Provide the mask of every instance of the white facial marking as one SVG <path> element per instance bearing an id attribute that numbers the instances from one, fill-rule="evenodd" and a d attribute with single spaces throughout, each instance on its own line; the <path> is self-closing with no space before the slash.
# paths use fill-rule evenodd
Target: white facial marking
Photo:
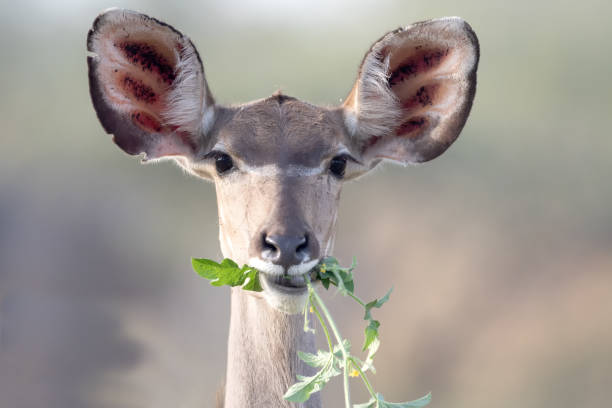
<path id="1" fill-rule="evenodd" d="M 357 116 L 354 111 L 347 109 L 343 111 L 344 117 L 344 121 L 346 125 L 350 135 L 353 136 L 357 133 L 358 124 L 358 120 Z"/>
<path id="2" fill-rule="evenodd" d="M 342 155 L 347 154 L 345 155 L 350 155 L 350 152 L 348 148 L 344 145 L 340 143 L 339 142 L 338 147 L 337 155 Z"/>
<path id="3" fill-rule="evenodd" d="M 312 269 L 319 261 L 320 260 L 316 259 L 311 261 L 302 263 L 297 265 L 293 265 L 289 267 L 287 274 L 290 276 L 298 276 L 306 273 Z"/>
<path id="4" fill-rule="evenodd" d="M 285 269 L 283 266 L 264 261 L 258 258 L 252 257 L 254 258 L 250 258 L 248 264 L 253 267 L 266 274 L 273 276 L 281 276 L 285 274 Z M 302 263 L 301 264 L 293 265 L 288 268 L 287 275 L 292 276 L 298 276 L 306 273 L 312 269 L 320 261 L 317 259 Z"/>
<path id="5" fill-rule="evenodd" d="M 202 121 L 202 130 L 204 134 L 208 133 L 211 130 L 215 120 L 215 111 L 214 106 L 210 106 L 205 108 L 205 110 L 203 114 Z"/>
<path id="6" fill-rule="evenodd" d="M 255 166 L 241 165 L 240 169 L 251 174 L 266 177 L 274 177 L 282 175 L 291 177 L 312 176 L 320 174 L 324 172 L 323 167 L 311 167 L 295 165 L 290 165 L 286 168 L 282 168 L 274 164 L 268 164 L 270 165 Z"/>
<path id="7" fill-rule="evenodd" d="M 258 258 L 252 257 L 254 258 L 250 258 L 248 264 L 253 267 L 266 274 L 273 276 L 281 276 L 285 273 L 284 267 L 264 261 Z"/>
<path id="8" fill-rule="evenodd" d="M 222 141 L 218 141 L 213 147 L 211 150 L 212 151 L 222 151 L 222 152 L 226 151 L 226 149 L 225 145 Z"/>

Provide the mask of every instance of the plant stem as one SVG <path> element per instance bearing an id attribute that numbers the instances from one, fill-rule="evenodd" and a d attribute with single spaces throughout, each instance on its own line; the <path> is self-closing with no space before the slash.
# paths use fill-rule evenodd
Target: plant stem
<path id="1" fill-rule="evenodd" d="M 330 351 L 333 355 L 333 347 L 327 326 L 324 321 L 312 299 L 309 302 L 322 327 L 326 337 Z"/>
<path id="2" fill-rule="evenodd" d="M 365 307 L 365 303 L 359 298 L 352 293 L 351 292 L 347 292 L 347 294 L 360 304 L 361 306 Z"/>
<path id="3" fill-rule="evenodd" d="M 344 362 L 344 370 L 343 372 L 344 386 L 345 404 L 346 408 L 351 408 L 350 398 L 349 383 L 348 369 L 349 365 L 349 355 L 347 351 L 344 346 L 343 340 L 339 333 L 334 321 L 322 300 L 314 290 L 309 281 L 308 285 L 312 297 L 320 307 L 333 332 L 342 353 Z"/>
<path id="4" fill-rule="evenodd" d="M 350 358 L 350 360 L 353 365 L 359 373 L 367 388 L 372 397 L 376 399 L 377 398 L 375 393 L 366 375 L 362 370 L 358 363 L 352 358 Z"/>

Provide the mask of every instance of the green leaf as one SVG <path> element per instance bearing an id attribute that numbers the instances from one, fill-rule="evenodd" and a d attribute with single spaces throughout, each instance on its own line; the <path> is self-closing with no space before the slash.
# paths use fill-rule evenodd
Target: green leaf
<path id="1" fill-rule="evenodd" d="M 259 278 L 259 271 L 246 265 L 242 269 L 244 277 L 244 283 L 242 283 L 242 289 L 251 291 L 260 292 L 263 290 L 260 283 Z"/>
<path id="2" fill-rule="evenodd" d="M 369 325 L 365 328 L 365 341 L 362 350 L 365 351 L 371 344 L 374 340 L 378 339 L 378 329 L 380 326 L 380 322 L 376 320 L 370 320 L 370 321 Z"/>
<path id="3" fill-rule="evenodd" d="M 317 279 L 321 281 L 322 285 L 328 290 L 330 283 L 336 286 L 341 293 L 346 296 L 348 293 L 353 294 L 354 288 L 354 284 L 352 272 L 356 264 L 354 260 L 351 267 L 347 268 L 341 267 L 336 259 L 332 257 L 326 257 L 314 272 Z"/>
<path id="4" fill-rule="evenodd" d="M 379 299 L 375 299 L 375 300 L 370 302 L 365 305 L 365 313 L 364 320 L 372 320 L 371 313 L 371 309 L 375 308 L 379 308 L 385 303 L 389 300 L 390 295 L 393 290 L 393 288 L 391 288 L 387 293 L 386 295 Z"/>
<path id="5" fill-rule="evenodd" d="M 366 360 L 362 369 L 364 372 L 369 369 L 373 372 L 375 372 L 373 365 L 373 358 L 380 345 L 378 330 L 380 326 L 380 322 L 372 318 L 371 313 L 371 309 L 375 308 L 379 308 L 388 301 L 393 288 L 391 288 L 386 295 L 379 299 L 370 302 L 365 305 L 365 311 L 364 320 L 369 321 L 368 325 L 365 329 L 365 337 L 364 344 L 362 349 L 363 351 L 368 350 L 368 354 Z"/>
<path id="6" fill-rule="evenodd" d="M 297 376 L 299 381 L 291 386 L 282 398 L 292 402 L 301 403 L 307 401 L 312 393 L 320 391 L 327 383 L 333 377 L 342 373 L 337 367 L 336 360 L 331 353 L 328 360 L 322 369 L 313 376 L 309 377 Z"/>
<path id="7" fill-rule="evenodd" d="M 373 371 L 371 372 L 376 373 L 376 371 L 373 365 L 373 359 L 380 346 L 380 341 L 377 336 L 370 344 L 368 348 L 368 353 L 365 361 L 363 365 L 362 366 L 362 371 L 366 372 L 368 370 Z"/>
<path id="8" fill-rule="evenodd" d="M 221 269 L 221 265 L 209 259 L 202 259 L 192 258 L 192 266 L 195 271 L 201 276 L 207 279 L 216 279 L 219 269 Z"/>
<path id="9" fill-rule="evenodd" d="M 343 356 L 341 348 L 339 344 L 335 344 L 337 345 L 334 345 L 333 352 L 336 358 L 340 360 L 343 360 Z M 351 345 L 348 339 L 343 339 L 342 343 L 343 347 L 347 353 L 348 354 L 350 354 Z M 339 366 L 343 367 L 343 363 Z"/>
<path id="10" fill-rule="evenodd" d="M 331 353 L 326 351 L 318 350 L 316 355 L 314 354 L 298 351 L 298 357 L 307 364 L 313 367 L 323 367 L 330 359 Z"/>
<path id="11" fill-rule="evenodd" d="M 208 259 L 202 259 L 192 258 L 192 265 L 194 270 L 201 276 L 210 280 L 211 285 L 216 286 L 220 286 L 227 285 L 233 287 L 240 286 L 245 290 L 255 291 L 259 292 L 263 290 L 259 280 L 259 271 L 245 264 L 241 269 L 232 259 L 224 259 L 220 264 Z"/>
<path id="12" fill-rule="evenodd" d="M 222 286 L 227 285 L 232 287 L 236 286 L 240 286 L 244 282 L 246 278 L 240 268 L 224 268 L 218 272 L 216 279 L 211 280 L 211 285 L 216 286 Z"/>
<path id="13" fill-rule="evenodd" d="M 426 406 L 431 400 L 431 393 L 429 393 L 425 396 L 416 400 L 411 401 L 407 402 L 393 403 L 385 401 L 381 393 L 376 395 L 376 398 L 372 397 L 367 403 L 361 404 L 355 404 L 353 408 L 420 408 Z"/>
<path id="14" fill-rule="evenodd" d="M 380 345 L 378 330 L 380 326 L 380 322 L 372 318 L 371 311 L 374 308 L 379 308 L 388 301 L 391 293 L 393 289 L 391 288 L 386 295 L 379 299 L 372 301 L 365 305 L 365 311 L 364 320 L 369 321 L 368 325 L 365 329 L 365 338 L 362 351 L 369 350 L 365 361 L 362 367 L 362 371 L 367 372 L 365 371 L 369 370 L 375 373 L 376 371 L 373 365 L 373 359 Z"/>

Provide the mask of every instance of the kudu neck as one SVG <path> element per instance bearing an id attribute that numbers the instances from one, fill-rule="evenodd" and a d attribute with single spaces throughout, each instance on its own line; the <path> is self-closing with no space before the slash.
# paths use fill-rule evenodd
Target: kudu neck
<path id="1" fill-rule="evenodd" d="M 304 364 L 297 356 L 297 351 L 315 352 L 314 334 L 303 331 L 303 318 L 302 314 L 288 315 L 271 308 L 262 297 L 250 294 L 240 289 L 234 288 L 231 293 L 231 311 L 228 350 L 228 360 L 225 393 L 225 408 L 287 408 L 292 407 L 321 408 L 320 394 L 315 394 L 304 404 L 289 403 L 282 398 L 287 389 L 296 381 L 296 374 L 309 376 L 314 374 L 314 369 Z"/>

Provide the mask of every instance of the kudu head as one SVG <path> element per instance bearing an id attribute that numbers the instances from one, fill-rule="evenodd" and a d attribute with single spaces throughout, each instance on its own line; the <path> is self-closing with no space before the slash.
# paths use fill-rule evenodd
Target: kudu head
<path id="1" fill-rule="evenodd" d="M 268 98 L 236 106 L 217 105 L 207 85 L 201 59 L 191 41 L 172 27 L 158 20 L 135 12 L 113 9 L 96 18 L 87 38 L 90 90 L 97 114 L 107 133 L 113 134 L 115 143 L 130 155 L 145 154 L 144 161 L 173 159 L 190 173 L 215 182 L 218 202 L 221 247 L 224 256 L 257 268 L 263 272 L 264 297 L 274 308 L 290 313 L 301 310 L 306 294 L 302 275 L 332 251 L 339 196 L 343 182 L 363 174 L 385 159 L 404 164 L 425 162 L 443 153 L 457 137 L 465 123 L 474 98 L 479 51 L 477 39 L 469 25 L 459 18 L 447 18 L 422 22 L 390 32 L 374 43 L 363 59 L 355 85 L 344 103 L 337 107 L 318 107 L 278 93 Z"/>

